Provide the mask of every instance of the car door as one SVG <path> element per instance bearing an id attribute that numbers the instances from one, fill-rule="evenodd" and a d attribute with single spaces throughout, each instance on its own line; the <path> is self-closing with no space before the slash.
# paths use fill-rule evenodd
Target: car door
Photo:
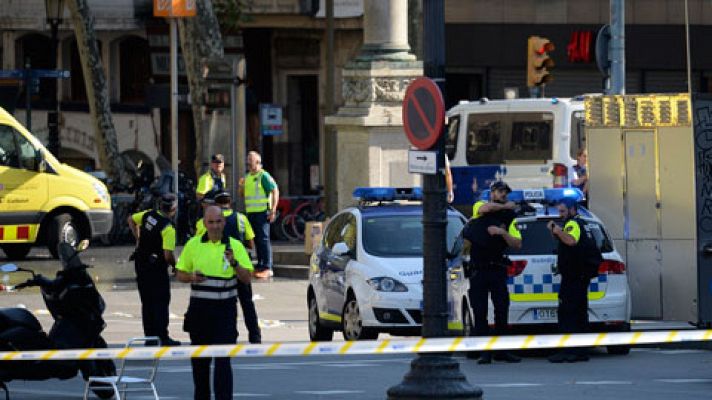
<path id="1" fill-rule="evenodd" d="M 356 217 L 351 213 L 347 213 L 343 215 L 343 221 L 339 228 L 338 243 L 346 243 L 349 252 L 340 255 L 332 251 L 330 257 L 327 261 L 327 267 L 332 278 L 329 281 L 329 286 L 327 286 L 327 294 L 330 304 L 338 305 L 340 314 L 345 298 L 346 288 L 347 284 L 346 279 L 346 270 L 350 261 L 355 259 L 356 255 L 356 247 L 358 235 Z"/>
<path id="2" fill-rule="evenodd" d="M 12 126 L 0 124 L 0 226 L 3 226 L 3 240 L 28 241 L 34 238 L 41 216 L 39 211 L 47 199 L 47 179 L 46 174 L 39 171 L 39 164 L 37 154 L 37 150 L 28 139 L 15 130 Z"/>
<path id="3" fill-rule="evenodd" d="M 320 308 L 325 312 L 334 316 L 340 316 L 341 310 L 341 302 L 335 301 L 331 295 L 336 277 L 332 268 L 333 260 L 333 249 L 334 245 L 342 240 L 341 232 L 346 221 L 346 212 L 334 217 L 327 227 L 324 234 L 323 243 L 319 255 L 319 279 L 318 284 L 320 288 L 323 299 Z"/>

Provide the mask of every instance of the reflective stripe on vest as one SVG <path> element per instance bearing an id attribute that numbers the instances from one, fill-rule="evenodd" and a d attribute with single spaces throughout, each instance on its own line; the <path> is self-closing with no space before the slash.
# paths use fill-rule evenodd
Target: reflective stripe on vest
<path id="1" fill-rule="evenodd" d="M 245 200 L 246 212 L 250 213 L 266 211 L 269 205 L 269 198 L 261 184 L 263 173 L 262 171 L 257 174 L 248 174 L 245 184 Z"/>
<path id="2" fill-rule="evenodd" d="M 215 300 L 220 300 L 232 298 L 237 296 L 237 278 L 222 279 L 206 277 L 206 279 L 202 282 L 195 282 L 191 284 L 191 298 L 195 298 Z"/>

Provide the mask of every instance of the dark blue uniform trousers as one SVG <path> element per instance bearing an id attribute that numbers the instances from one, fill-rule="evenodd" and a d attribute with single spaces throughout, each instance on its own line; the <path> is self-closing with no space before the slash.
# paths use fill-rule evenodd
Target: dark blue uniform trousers
<path id="1" fill-rule="evenodd" d="M 223 300 L 212 300 L 191 298 L 189 306 L 184 323 L 184 330 L 189 333 L 192 345 L 221 344 L 235 344 L 237 340 L 237 303 L 235 297 Z M 213 388 L 216 400 L 225 400 L 233 398 L 233 379 L 230 358 L 214 358 L 215 362 L 213 377 Z M 191 358 L 193 380 L 195 388 L 194 400 L 211 400 L 210 375 L 211 358 Z"/>
<path id="2" fill-rule="evenodd" d="M 488 266 L 479 267 L 470 278 L 470 287 L 469 291 L 470 299 L 474 313 L 474 330 L 476 336 L 485 336 L 489 334 L 489 327 L 487 318 L 488 310 L 488 301 L 490 293 L 494 309 L 495 333 L 501 335 L 506 332 L 508 324 L 509 295 L 507 287 L 507 272 L 506 268 L 499 266 Z"/>
<path id="3" fill-rule="evenodd" d="M 142 306 L 142 322 L 145 336 L 156 336 L 165 341 L 168 337 L 169 311 L 170 295 L 170 285 L 167 267 L 163 262 L 151 263 L 147 261 L 137 261 L 135 263 L 135 268 L 137 279 L 137 285 Z"/>
<path id="4" fill-rule="evenodd" d="M 244 322 L 248 330 L 249 340 L 250 343 L 257 343 L 261 342 L 261 331 L 255 306 L 253 299 L 252 300 L 253 294 L 251 283 L 245 283 L 238 280 L 237 288 L 238 292 L 238 297 L 243 314 Z"/>
<path id="5" fill-rule="evenodd" d="M 255 236 L 254 240 L 256 249 L 257 261 L 256 270 L 272 269 L 272 252 L 270 238 L 270 224 L 267 211 L 262 212 L 246 213 L 248 220 L 254 231 Z"/>

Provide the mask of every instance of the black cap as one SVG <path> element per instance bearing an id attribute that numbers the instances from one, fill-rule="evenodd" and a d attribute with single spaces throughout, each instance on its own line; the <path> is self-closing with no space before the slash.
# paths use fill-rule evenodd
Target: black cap
<path id="1" fill-rule="evenodd" d="M 177 199 L 174 193 L 166 193 L 161 196 L 161 209 L 170 209 L 175 206 Z"/>
<path id="2" fill-rule="evenodd" d="M 224 157 L 222 154 L 218 153 L 211 155 L 211 161 L 214 162 L 218 162 L 223 163 L 224 161 Z"/>
<path id="3" fill-rule="evenodd" d="M 229 192 L 222 191 L 224 192 L 222 192 L 217 193 L 214 197 L 214 199 L 215 203 L 222 204 L 229 203 L 231 199 L 231 196 Z"/>
<path id="4" fill-rule="evenodd" d="M 490 186 L 490 191 L 501 190 L 506 190 L 507 193 L 511 193 L 511 188 L 503 181 L 494 181 Z"/>

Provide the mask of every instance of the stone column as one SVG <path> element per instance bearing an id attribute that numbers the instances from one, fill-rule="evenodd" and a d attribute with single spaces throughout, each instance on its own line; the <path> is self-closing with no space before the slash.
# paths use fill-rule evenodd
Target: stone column
<path id="1" fill-rule="evenodd" d="M 326 118 L 326 124 L 336 127 L 337 143 L 337 178 L 338 204 L 340 209 L 352 203 L 352 190 L 358 186 L 409 186 L 420 185 L 418 176 L 409 174 L 407 168 L 407 156 L 409 145 L 404 133 L 401 112 L 402 100 L 409 82 L 423 74 L 422 64 L 408 49 L 408 0 L 364 0 L 364 43 L 360 53 L 343 69 L 342 93 L 344 104 L 336 114 Z"/>

